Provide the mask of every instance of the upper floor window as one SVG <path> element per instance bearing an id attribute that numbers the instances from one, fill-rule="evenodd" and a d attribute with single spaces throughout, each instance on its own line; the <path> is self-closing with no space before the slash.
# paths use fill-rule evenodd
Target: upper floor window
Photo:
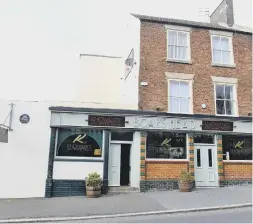
<path id="1" fill-rule="evenodd" d="M 235 115 L 235 102 L 234 91 L 234 87 L 233 85 L 223 84 L 216 84 L 216 113 L 220 115 Z"/>
<path id="2" fill-rule="evenodd" d="M 212 41 L 212 60 L 213 64 L 224 65 L 233 65 L 234 63 L 233 55 L 232 42 L 232 37 L 228 36 L 211 35 Z"/>
<path id="3" fill-rule="evenodd" d="M 185 81 L 178 81 L 170 80 L 169 83 L 169 112 L 174 113 L 190 113 L 190 83 Z"/>
<path id="4" fill-rule="evenodd" d="M 168 60 L 172 60 L 186 62 L 190 61 L 190 45 L 189 32 L 175 30 L 169 29 L 167 31 L 167 45 L 168 43 L 167 50 L 167 58 Z"/>

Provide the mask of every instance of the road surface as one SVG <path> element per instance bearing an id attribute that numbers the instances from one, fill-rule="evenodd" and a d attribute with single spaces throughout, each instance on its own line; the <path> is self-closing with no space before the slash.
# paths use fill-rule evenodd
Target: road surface
<path id="1" fill-rule="evenodd" d="M 88 220 L 68 221 L 65 223 L 252 223 L 252 207 L 247 208 L 241 208 L 225 210 L 213 211 L 206 211 L 200 212 L 186 213 L 166 215 L 157 215 L 148 216 L 128 217 L 116 218 L 98 219 Z"/>

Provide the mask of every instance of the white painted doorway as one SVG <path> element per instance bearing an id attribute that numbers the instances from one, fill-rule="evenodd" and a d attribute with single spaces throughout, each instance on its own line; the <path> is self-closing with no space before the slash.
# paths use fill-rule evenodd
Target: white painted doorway
<path id="1" fill-rule="evenodd" d="M 211 145 L 205 144 L 207 145 L 199 144 L 195 144 L 194 157 L 195 178 L 195 183 L 196 187 L 218 187 L 218 178 L 217 171 L 218 173 L 217 166 L 217 152 L 216 147 L 215 145 Z"/>
<path id="2" fill-rule="evenodd" d="M 109 152 L 109 156 L 108 173 L 108 182 L 109 186 L 120 186 L 120 176 L 121 150 L 121 144 L 110 144 Z"/>

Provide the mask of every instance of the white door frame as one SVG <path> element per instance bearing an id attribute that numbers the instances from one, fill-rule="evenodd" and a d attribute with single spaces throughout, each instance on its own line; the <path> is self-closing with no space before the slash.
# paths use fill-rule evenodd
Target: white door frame
<path id="1" fill-rule="evenodd" d="M 214 138 L 214 142 L 213 144 L 203 143 L 194 143 L 194 166 L 195 164 L 195 159 L 196 147 L 206 146 L 210 146 L 213 147 L 214 151 L 214 157 L 213 161 L 214 161 L 215 170 L 217 186 L 214 187 L 219 187 L 219 181 L 218 170 L 218 166 L 217 149 L 217 135 L 215 135 Z M 196 178 L 195 173 L 195 168 L 197 167 L 194 167 L 194 175 Z M 214 188 L 212 187 L 210 186 L 210 188 Z M 208 187 L 209 186 L 205 187 L 208 188 Z M 200 186 L 199 188 L 201 188 Z"/>
<path id="2" fill-rule="evenodd" d="M 129 184 L 131 187 L 131 180 L 132 164 L 132 160 L 131 155 L 132 151 L 133 141 L 122 141 L 116 140 L 118 141 L 110 141 L 110 145 L 113 144 L 118 144 L 120 145 L 125 144 L 130 145 L 130 153 L 129 157 L 130 161 L 128 162 L 130 162 L 130 166 L 131 168 L 129 172 Z M 109 168 L 108 170 L 108 178 L 109 176 Z M 120 162 L 121 164 L 121 161 Z"/>

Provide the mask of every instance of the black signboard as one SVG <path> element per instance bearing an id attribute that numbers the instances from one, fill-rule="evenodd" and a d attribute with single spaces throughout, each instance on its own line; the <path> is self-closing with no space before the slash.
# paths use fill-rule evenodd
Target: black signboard
<path id="1" fill-rule="evenodd" d="M 88 125 L 95 126 L 110 126 L 121 127 L 125 127 L 125 117 L 117 116 L 103 116 L 93 115 L 89 115 L 88 120 Z"/>
<path id="2" fill-rule="evenodd" d="M 75 134 L 66 138 L 59 147 L 56 155 L 58 156 L 73 157 L 101 157 L 102 155 L 102 151 L 99 145 L 93 138 L 86 134 Z"/>
<path id="3" fill-rule="evenodd" d="M 233 131 L 233 122 L 217 121 L 202 121 L 202 130 L 207 130 L 224 131 Z"/>

